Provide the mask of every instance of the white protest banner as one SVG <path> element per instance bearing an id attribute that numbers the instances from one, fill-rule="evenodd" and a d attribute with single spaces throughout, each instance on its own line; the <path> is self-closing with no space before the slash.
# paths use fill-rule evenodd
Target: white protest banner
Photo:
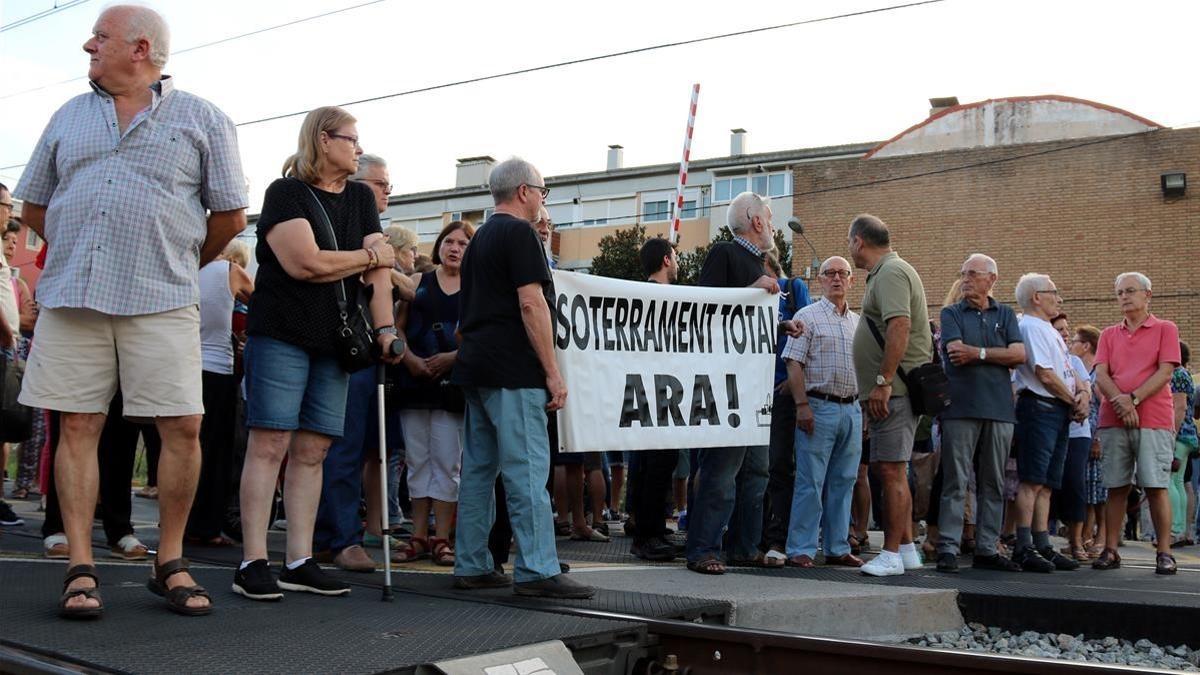
<path id="1" fill-rule="evenodd" d="M 555 270 L 554 322 L 556 357 L 568 390 L 566 406 L 558 415 L 561 452 L 695 448 L 768 444 L 776 341 L 778 297 L 757 288 L 723 289 L 625 281 Z"/>

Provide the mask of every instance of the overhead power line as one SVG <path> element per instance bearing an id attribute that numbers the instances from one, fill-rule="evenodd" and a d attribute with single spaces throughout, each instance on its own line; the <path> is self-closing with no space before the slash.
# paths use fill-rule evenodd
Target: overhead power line
<path id="1" fill-rule="evenodd" d="M 449 88 L 586 63 L 723 39 L 818 23 L 940 3 L 947 0 L 923 0 L 915 2 L 786 23 L 649 46 L 510 71 L 476 77 L 356 100 L 337 104 L 342 107 L 356 105 Z M 238 123 L 236 126 L 246 126 L 308 114 L 309 110 L 301 110 Z"/>
<path id="2" fill-rule="evenodd" d="M 597 61 L 689 45 L 800 26 L 868 15 L 946 2 L 948 0 L 923 0 L 914 2 L 785 23 L 673 42 L 659 44 L 521 69 L 460 80 L 336 104 L 345 107 L 488 81 Z M 238 128 L 307 114 L 310 110 L 302 110 L 237 123 Z M 24 167 L 23 163 L 0 168 L 0 170 Z"/>
<path id="3" fill-rule="evenodd" d="M 171 53 L 171 57 L 205 48 L 295 25 L 323 18 L 387 1 L 388 0 L 372 0 L 365 2 L 271 26 L 266 27 L 192 46 Z M 57 86 L 87 79 L 85 75 L 27 89 L 1 96 L 0 100 L 12 98 Z M 81 2 L 87 0 L 75 0 Z"/>
<path id="4" fill-rule="evenodd" d="M 0 33 L 8 31 L 28 24 L 74 6 L 87 2 L 89 0 L 70 0 L 61 5 L 57 4 L 51 8 L 0 26 Z"/>
<path id="5" fill-rule="evenodd" d="M 1060 153 L 1086 147 L 1110 143 L 1159 132 L 1164 129 L 1154 129 L 1130 134 L 1097 138 L 1069 145 L 1042 149 L 1010 156 L 951 166 L 939 169 L 898 176 L 832 186 L 773 197 L 768 199 L 791 198 L 856 189 L 967 170 Z M 605 216 L 608 221 L 643 218 L 642 224 L 664 222 L 670 224 L 669 220 L 644 221 L 645 212 L 615 216 Z M 683 210 L 699 212 L 727 204 L 723 202 Z M 568 227 L 581 224 L 586 221 L 555 222 L 556 227 Z M 655 212 L 651 215 L 658 215 L 662 212 Z"/>

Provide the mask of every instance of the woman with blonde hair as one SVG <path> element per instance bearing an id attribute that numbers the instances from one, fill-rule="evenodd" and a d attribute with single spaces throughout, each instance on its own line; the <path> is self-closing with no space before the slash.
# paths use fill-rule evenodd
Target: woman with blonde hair
<path id="1" fill-rule="evenodd" d="M 338 107 L 322 107 L 309 112 L 301 126 L 297 151 L 284 163 L 283 176 L 267 188 L 258 225 L 256 289 L 248 320 L 248 339 L 244 354 L 247 426 L 250 430 L 240 494 L 244 553 L 232 590 L 254 600 L 279 600 L 283 589 L 335 596 L 349 593 L 351 587 L 325 574 L 312 558 L 314 525 L 322 484 L 322 462 L 333 438 L 343 435 L 349 373 L 342 366 L 335 347 L 343 320 L 338 303 L 354 306 L 359 290 L 372 285 L 369 315 L 379 353 L 388 354 L 395 339 L 390 271 L 396 256 L 381 234 L 375 196 L 367 185 L 348 180 L 357 170 L 361 153 L 355 118 Z M 267 561 L 266 534 L 279 468 L 287 456 L 284 497 L 288 521 L 285 566 L 276 583 Z"/>

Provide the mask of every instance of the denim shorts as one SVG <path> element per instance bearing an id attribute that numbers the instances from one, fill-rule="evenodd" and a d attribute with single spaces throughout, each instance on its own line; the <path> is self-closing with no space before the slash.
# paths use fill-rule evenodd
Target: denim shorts
<path id="1" fill-rule="evenodd" d="M 281 430 L 305 430 L 336 438 L 343 435 L 349 376 L 340 366 L 334 357 L 313 355 L 301 347 L 261 335 L 250 335 L 244 351 L 246 407 L 246 425 L 250 428 Z"/>
<path id="2" fill-rule="evenodd" d="M 1015 434 L 1019 481 L 1060 489 L 1068 446 L 1071 407 L 1064 403 L 1028 394 L 1020 394 L 1017 401 Z"/>

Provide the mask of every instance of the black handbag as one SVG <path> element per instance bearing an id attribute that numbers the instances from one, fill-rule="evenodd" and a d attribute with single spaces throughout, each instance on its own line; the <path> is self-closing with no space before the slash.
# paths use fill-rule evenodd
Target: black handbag
<path id="1" fill-rule="evenodd" d="M 17 399 L 21 388 L 25 364 L 14 356 L 11 360 L 0 358 L 0 443 L 15 443 L 25 441 L 32 435 L 33 417 L 33 410 L 27 406 L 20 404 Z"/>
<path id="2" fill-rule="evenodd" d="M 941 414 L 950 406 L 949 383 L 939 359 L 935 353 L 933 362 L 923 364 L 906 373 L 903 368 L 897 367 L 897 375 L 906 385 L 914 415 L 924 415 L 935 416 Z M 863 316 L 880 348 L 885 350 L 885 342 L 883 336 L 873 321 Z"/>
<path id="3" fill-rule="evenodd" d="M 337 305 L 340 324 L 335 335 L 334 346 L 335 355 L 342 368 L 351 374 L 369 367 L 375 363 L 373 355 L 375 342 L 370 317 L 369 303 L 373 292 L 373 286 L 365 286 L 359 281 L 357 275 L 337 281 Z M 335 250 L 339 250 L 337 244 L 336 237 L 324 207 L 308 185 L 304 184 L 321 222 L 328 234 Z M 347 280 L 354 280 L 353 297 L 346 290 Z"/>

